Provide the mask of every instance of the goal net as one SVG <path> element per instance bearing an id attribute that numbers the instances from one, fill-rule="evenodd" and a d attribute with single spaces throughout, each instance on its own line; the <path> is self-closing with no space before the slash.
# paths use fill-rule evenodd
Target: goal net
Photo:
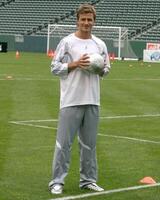
<path id="1" fill-rule="evenodd" d="M 113 55 L 119 59 L 120 59 L 125 56 L 127 48 L 128 38 L 128 29 L 123 27 L 119 27 L 101 26 L 94 26 L 93 29 L 92 34 L 100 38 L 106 43 L 108 50 L 109 54 L 115 54 Z M 67 25 L 53 24 L 49 24 L 48 27 L 47 47 L 47 53 L 51 50 L 55 50 L 57 45 L 62 38 L 76 31 L 76 26 L 74 25 Z"/>

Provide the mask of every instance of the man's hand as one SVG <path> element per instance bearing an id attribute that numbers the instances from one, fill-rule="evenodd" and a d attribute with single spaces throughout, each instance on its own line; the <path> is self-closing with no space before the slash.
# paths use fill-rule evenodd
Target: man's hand
<path id="1" fill-rule="evenodd" d="M 80 67 L 78 68 L 86 69 L 90 64 L 89 58 L 88 54 L 85 54 L 81 56 L 79 60 L 69 63 L 68 66 L 69 71 L 73 70 L 74 69 Z"/>
<path id="2" fill-rule="evenodd" d="M 90 63 L 88 54 L 84 54 L 78 61 L 78 67 L 80 68 L 87 69 L 85 68 L 89 67 Z"/>

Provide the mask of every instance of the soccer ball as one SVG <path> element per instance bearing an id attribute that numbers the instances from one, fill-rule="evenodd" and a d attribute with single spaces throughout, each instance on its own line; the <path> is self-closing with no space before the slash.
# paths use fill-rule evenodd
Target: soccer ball
<path id="1" fill-rule="evenodd" d="M 87 69 L 87 71 L 91 72 L 92 73 L 97 74 L 101 73 L 103 68 L 104 68 L 104 61 L 103 57 L 99 54 L 98 53 L 94 53 L 94 54 L 89 55 L 90 59 L 89 57 L 90 65 Z"/>

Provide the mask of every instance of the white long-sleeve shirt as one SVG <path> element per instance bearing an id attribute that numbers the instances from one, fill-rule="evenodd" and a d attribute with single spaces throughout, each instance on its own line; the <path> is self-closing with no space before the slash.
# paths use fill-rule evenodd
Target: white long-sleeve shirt
<path id="1" fill-rule="evenodd" d="M 51 66 L 51 72 L 56 75 L 60 76 L 60 108 L 79 105 L 88 105 L 86 104 L 95 105 L 100 105 L 100 90 L 99 75 L 87 72 L 81 68 L 77 68 L 68 73 L 68 63 L 76 61 L 84 54 L 89 54 L 98 53 L 102 55 L 105 63 L 104 74 L 108 73 L 110 68 L 110 64 L 108 55 L 107 48 L 104 42 L 98 38 L 92 35 L 92 39 L 80 39 L 73 33 L 62 39 L 57 47 L 55 56 L 52 61 Z"/>

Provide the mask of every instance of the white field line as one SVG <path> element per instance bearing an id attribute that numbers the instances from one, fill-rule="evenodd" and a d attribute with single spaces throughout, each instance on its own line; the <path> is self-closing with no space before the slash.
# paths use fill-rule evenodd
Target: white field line
<path id="1" fill-rule="evenodd" d="M 84 194 L 80 195 L 70 196 L 58 198 L 49 199 L 52 200 L 70 200 L 81 199 L 89 197 L 104 195 L 116 193 L 131 191 L 139 190 L 149 188 L 155 187 L 159 187 L 160 185 L 160 183 L 156 183 L 156 184 L 149 185 L 145 185 L 135 186 L 123 188 L 115 189 L 101 192 L 97 192 Z"/>
<path id="2" fill-rule="evenodd" d="M 13 124 L 20 125 L 29 126 L 39 128 L 50 129 L 57 130 L 57 128 L 48 126 L 44 126 L 35 124 L 28 123 L 24 122 L 26 123 L 22 122 L 18 121 L 20 122 L 16 121 L 18 122 L 15 121 L 11 121 L 9 122 Z"/>
<path id="3" fill-rule="evenodd" d="M 58 81 L 56 79 L 52 79 L 51 77 L 51 79 L 47 78 L 41 78 L 43 79 L 39 78 L 17 78 L 11 77 L 13 78 L 0 78 L 0 81 Z"/>
<path id="4" fill-rule="evenodd" d="M 33 127 L 40 128 L 48 129 L 57 130 L 57 128 L 49 126 L 40 125 L 34 124 L 34 123 L 39 122 L 43 122 L 50 121 L 56 122 L 59 120 L 57 119 L 47 119 L 43 120 L 33 120 L 17 121 L 10 121 L 10 123 L 20 125 L 29 126 Z M 141 142 L 148 143 L 156 144 L 160 144 L 160 142 L 158 141 L 149 140 L 138 138 L 128 137 L 124 136 L 110 135 L 106 134 L 98 133 L 99 136 L 108 137 L 116 138 L 119 139 L 123 139 L 128 140 Z M 159 117 L 160 115 L 160 114 L 149 114 L 151 115 L 147 114 L 149 115 L 136 115 L 120 116 L 116 116 L 104 117 L 100 117 L 100 119 L 111 119 L 128 118 L 149 117 Z M 33 123 L 30 122 L 35 122 Z"/>
<path id="5" fill-rule="evenodd" d="M 135 141 L 147 143 L 158 144 L 160 144 L 160 142 L 156 141 L 148 140 L 137 138 L 123 136 L 111 135 L 98 133 L 100 134 L 97 135 L 105 137 L 110 137 L 120 139 L 130 140 Z"/>
<path id="6" fill-rule="evenodd" d="M 16 121 L 10 121 L 10 123 L 16 123 L 14 122 L 23 123 L 36 122 L 50 122 L 50 121 L 54 122 L 58 122 L 58 119 L 43 119 L 39 120 L 30 120 Z"/>
<path id="7" fill-rule="evenodd" d="M 116 116 L 103 116 L 99 118 L 101 119 L 116 119 L 131 118 L 138 118 L 153 117 L 160 117 L 160 115 L 158 112 L 157 114 L 153 114 L 139 115 L 128 115 L 124 116 L 126 115 L 120 116 L 122 115 Z"/>
<path id="8" fill-rule="evenodd" d="M 137 118 L 152 117 L 160 117 L 160 115 L 158 112 L 157 114 L 153 114 L 139 115 L 125 115 L 109 116 L 103 116 L 99 118 L 101 119 L 116 119 L 131 118 Z M 49 121 L 58 122 L 58 119 L 44 119 L 38 120 L 34 119 L 36 120 L 31 120 L 15 121 L 10 121 L 10 123 L 22 123 L 37 122 L 43 122 L 47 121 L 45 122 Z"/>
<path id="9" fill-rule="evenodd" d="M 155 78 L 151 78 L 145 79 L 146 78 L 142 79 L 134 78 L 136 79 L 132 78 L 134 79 L 104 79 L 106 78 L 102 79 L 102 80 L 111 81 L 159 81 L 160 79 L 159 78 L 153 79 Z"/>
<path id="10" fill-rule="evenodd" d="M 137 138 L 123 136 L 111 135 L 98 133 L 99 136 L 106 137 L 110 137 L 118 139 L 122 139 L 135 141 L 147 143 L 158 144 L 160 144 L 160 142 L 156 141 L 148 140 Z M 56 130 L 58 129 L 56 127 L 46 126 L 39 125 L 35 124 L 20 122 L 11 121 L 10 123 L 11 123 L 19 125 L 29 126 L 39 128 L 49 129 Z"/>
<path id="11" fill-rule="evenodd" d="M 3 75 L 0 74 L 0 76 L 3 76 L 0 79 L 0 81 L 8 80 L 12 81 L 10 80 L 15 81 L 13 80 L 19 81 L 58 81 L 60 80 L 50 77 L 52 78 L 34 77 L 36 78 L 32 77 L 17 77 L 13 75 L 11 75 L 13 77 L 7 78 L 7 76 L 10 76 L 9 74 Z M 134 79 L 104 79 L 101 81 L 160 81 L 160 79 L 159 78 L 155 79 L 154 78 L 142 79 L 138 79 L 134 78 L 136 79 L 132 78 Z"/>

